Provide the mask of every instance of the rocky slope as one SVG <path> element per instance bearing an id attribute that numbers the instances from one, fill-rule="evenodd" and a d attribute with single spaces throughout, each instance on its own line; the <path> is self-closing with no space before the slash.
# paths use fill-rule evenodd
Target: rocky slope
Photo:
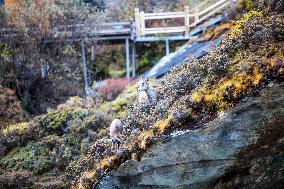
<path id="1" fill-rule="evenodd" d="M 281 187 L 282 183 L 281 144 L 283 115 L 282 100 L 284 72 L 284 18 L 283 11 L 268 13 L 264 11 L 250 11 L 236 22 L 217 48 L 213 48 L 206 56 L 199 60 L 188 58 L 185 64 L 176 67 L 161 80 L 162 86 L 158 90 L 160 97 L 156 104 L 145 105 L 135 102 L 135 88 L 125 93 L 109 104 L 101 107 L 79 98 L 74 98 L 47 114 L 35 118 L 28 123 L 13 124 L 0 131 L 0 188 L 61 188 L 84 189 L 97 187 L 106 175 L 110 175 L 110 179 L 103 182 L 101 186 L 133 188 L 171 188 L 175 186 L 182 188 L 194 187 L 199 188 L 228 188 L 245 186 L 258 188 Z M 112 151 L 107 129 L 114 115 L 122 119 L 126 129 L 124 137 L 124 143 L 119 151 Z M 172 133 L 183 132 L 187 130 L 186 134 L 171 138 Z M 134 106 L 126 110 L 129 104 Z"/>
<path id="2" fill-rule="evenodd" d="M 284 156 L 283 152 L 284 144 L 284 83 L 273 85 L 262 90 L 258 96 L 246 98 L 232 109 L 224 114 L 219 115 L 215 120 L 194 131 L 190 131 L 157 144 L 152 147 L 142 156 L 141 161 L 130 160 L 126 162 L 110 175 L 111 176 L 100 185 L 100 189 L 123 188 L 213 188 L 280 188 L 284 186 L 283 172 L 284 166 Z"/>
<path id="3" fill-rule="evenodd" d="M 230 111 L 242 100 L 251 95 L 256 95 L 265 87 L 272 83 L 279 83 L 283 82 L 284 51 L 283 46 L 284 36 L 283 29 L 284 25 L 283 20 L 283 14 L 278 14 L 272 13 L 266 16 L 263 11 L 250 11 L 235 23 L 228 35 L 225 36 L 219 47 L 212 49 L 204 58 L 197 60 L 191 58 L 187 59 L 186 63 L 175 68 L 161 80 L 162 86 L 159 90 L 160 97 L 158 103 L 147 106 L 138 103 L 134 103 L 133 107 L 129 109 L 128 116 L 124 121 L 126 129 L 124 143 L 120 151 L 116 152 L 110 150 L 110 144 L 106 144 L 103 140 L 98 140 L 92 147 L 86 156 L 79 159 L 67 171 L 69 178 L 73 178 L 73 189 L 84 189 L 97 187 L 105 176 L 113 173 L 113 171 L 122 169 L 121 165 L 129 160 L 146 162 L 142 158 L 148 157 L 147 155 L 152 145 L 159 144 L 166 139 L 174 132 L 188 130 L 192 130 L 192 132 L 198 132 L 197 128 L 201 128 L 207 123 L 214 120 L 222 112 Z M 133 188 L 137 182 L 138 176 L 133 180 L 128 173 L 122 179 L 126 185 L 117 185 L 120 187 Z M 154 182 L 154 177 L 148 177 L 141 174 L 143 182 L 149 181 Z M 150 169 L 149 173 L 163 176 L 162 172 L 154 171 Z M 151 183 L 145 183 L 142 188 L 147 186 L 155 188 L 160 186 L 158 185 L 151 186 Z M 150 164 L 149 167 L 153 167 L 158 166 L 162 162 L 158 160 L 155 165 Z M 214 171 L 219 172 L 212 167 L 210 175 L 214 177 Z M 168 185 L 161 186 L 162 188 L 174 186 L 169 181 Z M 137 171 L 140 166 L 135 164 L 133 170 Z M 234 161 L 231 161 L 231 166 L 235 166 Z M 127 179 L 128 179 L 131 184 L 127 186 Z M 105 186 L 112 186 L 108 182 Z M 186 182 L 184 188 L 188 187 Z M 212 131 L 208 131 L 209 136 Z M 217 150 L 214 154 L 219 154 Z M 200 156 L 200 160 L 205 156 Z M 147 162 L 152 162 L 148 158 Z M 214 130 L 211 135 L 214 136 Z M 139 175 L 139 172 L 133 173 Z M 188 174 L 188 178 L 192 175 Z"/>

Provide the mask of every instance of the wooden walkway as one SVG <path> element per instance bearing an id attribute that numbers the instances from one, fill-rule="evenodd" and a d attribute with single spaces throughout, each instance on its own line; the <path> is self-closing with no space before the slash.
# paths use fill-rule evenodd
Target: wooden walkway
<path id="1" fill-rule="evenodd" d="M 93 38 L 96 40 L 121 41 L 128 39 L 134 42 L 146 42 L 150 41 L 173 40 L 171 41 L 180 40 L 186 40 L 192 37 L 190 34 L 191 30 L 197 27 L 202 23 L 217 14 L 221 14 L 227 9 L 234 4 L 235 0 L 220 0 L 201 10 L 199 10 L 203 3 L 204 4 L 210 2 L 210 0 L 206 0 L 197 7 L 192 8 L 191 10 L 189 6 L 185 6 L 183 12 L 174 12 L 152 13 L 145 13 L 137 8 L 135 11 L 135 17 L 133 21 L 109 23 L 100 24 L 87 22 L 87 23 L 76 24 L 56 27 L 52 29 L 53 36 L 49 36 L 46 40 L 48 42 L 54 42 L 57 40 L 76 41 L 80 41 L 85 38 Z M 177 22 L 182 23 L 178 26 L 169 26 Z M 158 24 L 158 26 L 153 26 Z"/>
<path id="2" fill-rule="evenodd" d="M 135 11 L 135 17 L 133 21 L 98 24 L 99 23 L 91 22 L 60 26 L 55 26 L 50 29 L 51 31 L 49 35 L 44 37 L 44 41 L 47 43 L 53 43 L 57 41 L 70 41 L 72 42 L 81 41 L 86 38 L 96 40 L 123 41 L 128 39 L 134 42 L 144 42 L 153 41 L 170 40 L 174 41 L 179 40 L 186 40 L 192 37 L 190 31 L 197 27 L 202 23 L 217 14 L 221 14 L 236 2 L 236 0 L 205 0 L 196 7 L 190 9 L 190 6 L 185 6 L 183 12 L 173 12 L 151 13 L 145 13 L 137 8 Z M 0 31 L 2 36 L 7 36 L 7 38 L 17 35 L 17 30 L 14 28 L 5 28 Z M 204 8 L 201 6 L 205 4 L 209 7 Z M 177 23 L 181 24 L 177 26 L 170 26 Z M 213 5 L 212 2 L 216 2 Z"/>
<path id="3" fill-rule="evenodd" d="M 135 44 L 139 42 L 165 41 L 166 45 L 166 54 L 170 54 L 169 41 L 187 40 L 193 37 L 194 33 L 191 32 L 200 26 L 205 21 L 219 14 L 224 14 L 224 10 L 228 9 L 236 3 L 236 0 L 219 0 L 212 4 L 204 8 L 201 8 L 213 0 L 205 0 L 198 6 L 192 9 L 188 6 L 185 6 L 183 12 L 146 13 L 135 8 L 135 17 L 133 21 L 126 22 L 104 23 L 106 24 L 89 23 L 91 22 L 62 26 L 58 26 L 51 29 L 51 36 L 47 36 L 43 39 L 45 43 L 53 43 L 64 40 L 64 41 L 77 42 L 84 41 L 86 38 L 98 41 L 102 40 L 113 41 L 120 43 L 125 43 L 126 53 L 126 70 L 127 76 L 130 80 L 130 44 L 132 44 L 132 77 L 136 77 L 135 68 L 136 70 L 136 61 L 135 63 L 136 51 Z M 13 28 L 5 28 L 0 31 L 2 36 L 7 36 L 8 39 L 18 34 Z M 86 45 L 82 43 L 82 54 L 86 55 Z M 92 48 L 92 53 L 91 57 L 94 57 L 93 45 Z M 170 26 L 177 23 L 182 23 L 177 26 Z M 83 65 L 85 60 L 87 58 L 83 56 Z M 211 27 L 210 23 L 207 27 Z M 213 26 L 216 23 L 212 23 Z"/>

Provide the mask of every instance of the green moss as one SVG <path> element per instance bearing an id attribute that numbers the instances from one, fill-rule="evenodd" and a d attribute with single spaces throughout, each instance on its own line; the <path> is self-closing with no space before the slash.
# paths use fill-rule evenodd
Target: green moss
<path id="1" fill-rule="evenodd" d="M 80 143 L 82 139 L 82 136 L 71 133 L 70 134 L 66 134 L 63 136 L 64 142 L 66 145 L 70 146 L 79 147 Z"/>
<path id="2" fill-rule="evenodd" d="M 62 109 L 60 110 L 55 112 L 51 112 L 47 114 L 45 121 L 46 122 L 48 123 L 48 128 L 56 130 L 62 127 L 66 122 L 68 115 L 68 110 L 66 109 Z"/>
<path id="3" fill-rule="evenodd" d="M 257 4 L 252 0 L 240 0 L 238 3 L 238 9 L 243 10 L 245 10 L 247 12 L 254 10 L 257 8 Z"/>
<path id="4" fill-rule="evenodd" d="M 23 169 L 31 171 L 35 174 L 39 174 L 49 169 L 53 165 L 52 161 L 48 156 L 44 156 L 44 154 L 48 152 L 49 150 L 45 147 L 41 145 L 38 143 L 30 142 L 27 146 L 22 148 L 14 155 L 3 158 L 2 162 L 1 162 L 7 169 L 15 171 L 17 170 L 21 170 Z"/>
<path id="5" fill-rule="evenodd" d="M 7 47 L 2 45 L 0 47 L 0 58 L 4 58 L 4 59 L 9 57 L 9 51 Z"/>

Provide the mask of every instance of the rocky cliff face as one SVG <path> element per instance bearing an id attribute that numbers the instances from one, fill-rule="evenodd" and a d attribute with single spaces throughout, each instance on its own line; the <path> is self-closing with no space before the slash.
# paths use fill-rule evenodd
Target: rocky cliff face
<path id="1" fill-rule="evenodd" d="M 137 161 L 131 160 L 126 162 L 104 180 L 99 187 L 100 189 L 123 188 L 233 188 L 282 188 L 284 185 L 284 157 L 283 153 L 284 145 L 284 83 L 280 84 L 275 84 L 262 90 L 257 96 L 246 98 L 229 111 L 199 129 L 190 131 L 155 145 L 142 157 L 141 161 Z"/>

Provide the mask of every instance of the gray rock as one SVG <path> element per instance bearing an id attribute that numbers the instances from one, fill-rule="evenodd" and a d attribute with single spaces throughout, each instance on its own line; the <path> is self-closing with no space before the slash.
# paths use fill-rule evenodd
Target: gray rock
<path id="1" fill-rule="evenodd" d="M 131 160 L 126 162 L 122 165 L 100 184 L 99 189 L 124 188 L 133 188 L 137 189 L 142 188 L 210 188 L 282 188 L 284 185 L 283 181 L 284 159 L 283 151 L 284 147 L 284 84 L 279 84 L 262 90 L 260 94 L 256 97 L 247 98 L 239 103 L 227 113 L 221 115 L 213 121 L 196 130 L 190 131 L 152 146 L 139 162 Z"/>

